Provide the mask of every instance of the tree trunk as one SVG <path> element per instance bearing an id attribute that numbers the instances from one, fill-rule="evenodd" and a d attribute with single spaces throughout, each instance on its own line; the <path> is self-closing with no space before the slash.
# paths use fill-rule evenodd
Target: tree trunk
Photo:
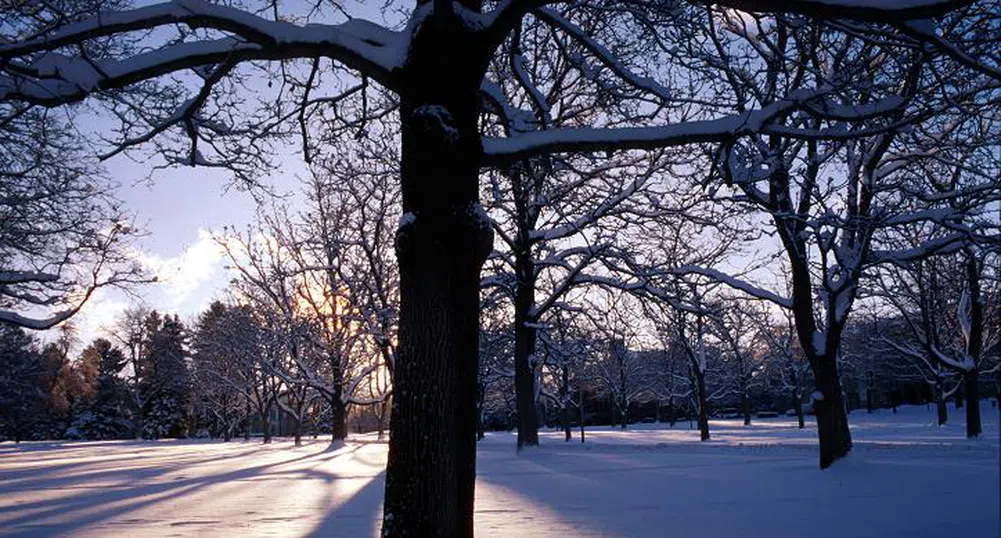
<path id="1" fill-rule="evenodd" d="M 400 276 L 399 354 L 394 372 L 394 385 L 382 533 L 382 537 L 472 536 L 475 471 L 480 271 L 492 246 L 492 226 L 478 203 L 478 168 L 482 150 L 478 129 L 479 88 L 487 63 L 486 50 L 468 38 L 471 34 L 454 18 L 433 16 L 422 24 L 411 42 L 407 63 L 400 75 L 403 89 L 400 101 L 402 155 L 401 180 L 404 217 L 395 239 Z"/>
<path id="2" fill-rule="evenodd" d="M 966 433 L 968 438 L 977 438 L 982 432 L 981 418 L 979 400 L 979 380 L 978 372 L 975 367 L 972 371 L 968 372 L 964 375 L 964 389 L 966 393 L 967 402 L 966 409 Z"/>
<path id="3" fill-rule="evenodd" d="M 136 414 L 133 421 L 133 425 L 134 429 L 133 434 L 135 440 L 139 440 L 143 439 L 144 427 L 144 415 L 142 405 L 138 405 L 137 408 Z"/>
<path id="4" fill-rule="evenodd" d="M 262 415 L 263 444 L 270 444 L 272 440 L 271 423 L 270 419 L 267 412 L 261 414 Z"/>
<path id="5" fill-rule="evenodd" d="M 535 267 L 529 251 L 516 255 L 516 272 L 517 276 L 515 296 L 515 342 L 514 353 L 516 406 L 518 417 L 517 447 L 538 446 L 538 422 L 535 407 L 535 365 L 533 359 L 536 343 L 537 331 L 531 324 L 535 321 L 530 314 L 535 302 Z"/>
<path id="6" fill-rule="evenodd" d="M 961 384 L 961 386 L 957 388 L 954 394 L 954 402 L 956 410 L 964 408 L 964 388 Z"/>
<path id="7" fill-rule="evenodd" d="M 872 414 L 874 410 L 874 405 L 873 372 L 869 372 L 867 377 L 866 396 L 866 404 L 867 414 Z"/>
<path id="8" fill-rule="evenodd" d="M 798 387 L 793 390 L 792 399 L 798 422 L 798 429 L 805 429 L 805 420 L 801 393 Z"/>
<path id="9" fill-rule="evenodd" d="M 700 432 L 700 441 L 706 441 L 710 440 L 710 436 L 707 409 L 707 398 L 704 374 L 698 371 L 696 372 L 697 386 L 698 408 L 698 425 Z"/>
<path id="10" fill-rule="evenodd" d="M 562 415 L 562 420 L 565 437 L 565 441 L 570 441 L 572 437 L 571 429 L 571 425 L 570 410 L 569 406 L 564 400 L 564 403 L 561 415 Z"/>
<path id="11" fill-rule="evenodd" d="M 966 268 L 970 299 L 970 330 L 967 343 L 967 353 L 973 364 L 972 370 L 964 373 L 963 381 L 967 399 L 966 421 L 967 437 L 972 438 L 978 437 L 982 433 L 980 412 L 979 377 L 978 367 L 983 350 L 984 332 L 984 302 L 982 297 L 980 284 L 981 266 L 977 260 L 973 249 L 968 247 L 965 252 L 966 256 Z"/>
<path id="12" fill-rule="evenodd" d="M 572 438 L 571 429 L 571 421 L 570 398 L 569 375 L 568 368 L 564 365 L 561 369 L 561 384 L 560 393 L 562 409 L 561 410 L 561 420 L 565 435 L 565 442 L 569 442 Z"/>
<path id="13" fill-rule="evenodd" d="M 388 405 L 392 397 L 391 395 L 384 398 L 380 405 L 380 412 L 378 426 L 378 440 L 382 440 L 384 439 L 387 417 Z"/>
<path id="14" fill-rule="evenodd" d="M 478 442 L 485 438 L 484 423 L 484 408 L 486 387 L 482 380 L 478 379 L 477 386 L 477 402 L 476 415 L 477 419 L 476 428 L 476 438 Z"/>
<path id="15" fill-rule="evenodd" d="M 330 395 L 329 402 L 331 409 L 331 442 L 343 441 L 347 436 L 347 417 L 345 405 L 342 399 L 341 386 L 338 382 L 335 386 L 333 393 Z"/>
<path id="16" fill-rule="evenodd" d="M 302 429 L 301 427 L 302 423 L 301 419 L 302 415 L 301 405 L 298 411 L 299 415 L 297 417 L 293 417 L 294 425 L 293 423 L 293 428 L 294 446 L 298 447 L 302 445 Z"/>
<path id="17" fill-rule="evenodd" d="M 818 433 L 820 449 L 820 469 L 828 468 L 834 461 L 847 455 L 852 448 L 852 444 L 840 379 L 837 372 L 837 362 L 832 356 L 819 356 L 813 360 L 817 388 L 820 398 L 814 398 L 814 407 L 818 428 Z"/>
<path id="18" fill-rule="evenodd" d="M 948 416 L 947 402 L 946 401 L 944 385 L 940 378 L 934 388 L 935 394 L 937 425 L 942 426 L 947 424 Z"/>
<path id="19" fill-rule="evenodd" d="M 751 405 L 750 400 L 746 392 L 742 394 L 742 406 L 744 418 L 744 426 L 751 426 Z"/>

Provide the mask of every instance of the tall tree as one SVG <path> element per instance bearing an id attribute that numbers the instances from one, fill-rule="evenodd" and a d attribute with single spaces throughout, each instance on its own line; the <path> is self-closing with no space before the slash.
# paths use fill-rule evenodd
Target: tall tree
<path id="1" fill-rule="evenodd" d="M 231 439 L 240 423 L 247 419 L 246 412 L 247 378 L 243 375 L 246 359 L 240 351 L 246 348 L 248 335 L 239 322 L 238 307 L 232 307 L 215 300 L 200 314 L 192 336 L 192 377 L 195 403 L 200 415 L 209 423 L 212 434 L 221 434 L 226 442 Z"/>
<path id="2" fill-rule="evenodd" d="M 87 18 L 78 13 L 55 13 L 60 4 L 45 5 L 44 16 L 22 14 L 6 27 L 0 54 L 0 100 L 20 106 L 57 107 L 95 95 L 124 122 L 108 155 L 148 143 L 162 143 L 161 154 L 168 162 L 228 167 L 247 178 L 249 169 L 267 164 L 266 139 L 288 120 L 304 124 L 308 112 L 337 105 L 345 91 L 317 97 L 313 92 L 335 61 L 341 83 L 360 79 L 360 89 L 333 84 L 359 96 L 361 116 L 369 116 L 364 93 L 371 80 L 397 94 L 401 124 L 402 212 L 410 214 L 396 234 L 401 290 L 399 357 L 395 368 L 392 430 L 382 533 L 387 536 L 472 535 L 475 462 L 477 317 L 480 269 L 491 248 L 491 227 L 478 203 L 478 172 L 482 165 L 559 151 L 607 151 L 668 146 L 698 142 L 728 142 L 742 135 L 767 129 L 769 122 L 825 95 L 826 85 L 802 87 L 791 96 L 740 113 L 691 121 L 692 115 L 657 103 L 673 99 L 669 89 L 632 69 L 643 51 L 616 55 L 594 40 L 635 29 L 633 44 L 659 46 L 649 34 L 678 22 L 677 5 L 658 2 L 631 3 L 611 12 L 603 2 L 576 2 L 559 14 L 545 8 L 546 0 L 479 1 L 417 0 L 401 32 L 354 17 L 344 22 L 301 26 L 285 21 L 274 8 L 274 20 L 230 7 L 192 0 L 178 0 Z M 649 105 L 609 110 L 629 117 L 592 128 L 541 131 L 496 138 L 480 134 L 481 92 L 490 61 L 529 16 L 545 17 L 554 30 L 586 44 L 593 64 Z M 304 58 L 305 83 L 289 107 L 283 83 L 276 90 L 279 105 L 262 107 L 264 114 L 238 125 L 232 91 L 238 89 L 242 65 L 255 61 L 278 62 Z M 952 0 L 925 0 L 905 3 L 847 0 L 783 3 L 734 0 L 729 3 L 745 9 L 797 10 L 818 15 L 841 15 L 883 21 L 932 17 L 956 6 Z M 194 71 L 188 92 L 153 80 L 185 69 Z M 606 21 L 605 32 L 582 33 L 572 20 L 599 15 Z M 341 123 L 357 133 L 357 115 Z M 301 70 L 280 70 L 287 78 Z"/>
<path id="3" fill-rule="evenodd" d="M 74 410 L 75 416 L 67 436 L 88 439 L 115 439 L 128 436 L 131 430 L 128 418 L 128 403 L 122 379 L 119 375 L 125 367 L 126 362 L 123 353 L 108 340 L 103 338 L 97 338 L 83 351 L 75 366 L 82 383 L 86 387 L 84 399 L 78 403 Z"/>
<path id="4" fill-rule="evenodd" d="M 149 438 L 172 437 L 185 437 L 188 432 L 188 420 L 190 412 L 189 375 L 186 346 L 187 337 L 184 326 L 176 315 L 161 315 L 154 311 L 146 317 L 148 340 L 144 350 L 145 390 L 154 395 L 147 400 L 144 424 L 144 435 Z"/>
<path id="5" fill-rule="evenodd" d="M 44 395 L 38 384 L 41 364 L 36 341 L 21 329 L 10 324 L 0 323 L 0 424 L 4 436 L 18 443 L 30 435 L 40 410 Z"/>

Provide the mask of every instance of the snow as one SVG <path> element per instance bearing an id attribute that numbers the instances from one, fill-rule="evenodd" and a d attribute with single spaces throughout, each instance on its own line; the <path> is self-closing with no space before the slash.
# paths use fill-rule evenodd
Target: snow
<path id="1" fill-rule="evenodd" d="M 710 421 L 714 440 L 702 444 L 687 423 L 635 425 L 625 432 L 611 427 L 588 428 L 586 444 L 562 442 L 562 431 L 543 430 L 539 449 L 517 455 L 514 433 L 491 433 L 479 445 L 475 523 L 478 536 L 590 536 L 809 537 L 879 536 L 995 538 L 999 531 L 998 411 L 984 404 L 985 434 L 980 440 L 965 440 L 961 413 L 952 412 L 950 425 L 936 428 L 934 408 L 901 407 L 899 414 L 854 412 L 850 418 L 856 442 L 852 455 L 823 472 L 818 470 L 815 430 L 797 430 L 794 419 L 764 419 L 744 428 L 739 420 Z M 363 434 L 333 448 L 321 439 L 296 449 L 289 443 L 182 441 L 0 444 L 0 526 L 7 535 L 88 537 L 109 536 L 377 536 L 379 525 L 387 445 Z"/>
<path id="2" fill-rule="evenodd" d="M 455 122 L 450 112 L 444 106 L 433 104 L 425 104 L 416 108 L 413 113 L 414 117 L 425 122 L 429 122 L 427 127 L 432 127 L 444 134 L 447 141 L 454 144 L 459 138 L 459 133 L 455 126 Z"/>
<path id="3" fill-rule="evenodd" d="M 399 218 L 398 227 L 401 228 L 414 224 L 416 221 L 416 215 L 412 212 L 406 212 Z"/>
<path id="4" fill-rule="evenodd" d="M 98 88 L 100 84 L 144 78 L 171 71 L 178 62 L 190 62 L 196 58 L 205 64 L 218 63 L 220 59 L 240 57 L 247 59 L 254 57 L 274 59 L 273 45 L 323 49 L 329 57 L 362 70 L 368 75 L 390 85 L 390 73 L 402 65 L 410 35 L 389 30 L 373 22 L 355 18 L 337 25 L 312 24 L 300 26 L 286 22 L 269 20 L 238 9 L 199 0 L 175 0 L 170 2 L 129 10 L 100 13 L 95 17 L 68 24 L 56 30 L 23 42 L 0 45 L 0 55 L 11 58 L 74 43 L 79 39 L 109 34 L 117 31 L 147 29 L 169 24 L 185 24 L 216 29 L 234 34 L 219 39 L 178 43 L 151 50 L 123 59 L 95 59 L 93 63 L 86 59 L 48 52 L 28 67 L 37 71 L 37 77 L 0 76 L 0 97 L 46 102 L 77 99 Z M 56 75 L 60 78 L 45 78 Z"/>
<path id="5" fill-rule="evenodd" d="M 654 127 L 588 128 L 563 128 L 538 131 L 501 138 L 484 137 L 484 153 L 488 160 L 498 161 L 512 160 L 546 152 L 589 151 L 605 151 L 623 149 L 645 149 L 705 142 L 724 142 L 740 136 L 762 132 L 774 118 L 800 107 L 802 103 L 830 93 L 830 87 L 823 86 L 818 88 L 802 88 L 792 91 L 784 98 L 759 109 L 709 120 L 698 120 Z"/>

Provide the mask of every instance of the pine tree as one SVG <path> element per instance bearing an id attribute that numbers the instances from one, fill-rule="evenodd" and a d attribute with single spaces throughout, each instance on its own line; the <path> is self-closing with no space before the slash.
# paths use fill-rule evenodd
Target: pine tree
<path id="1" fill-rule="evenodd" d="M 143 364 L 145 389 L 151 392 L 151 396 L 147 400 L 146 420 L 144 424 L 145 436 L 149 438 L 172 437 L 182 437 L 187 435 L 190 400 L 189 387 L 189 375 L 185 353 L 185 330 L 178 316 L 161 316 L 153 311 L 147 318 L 148 337 Z"/>
<path id="2" fill-rule="evenodd" d="M 87 398 L 76 402 L 73 422 L 67 432 L 67 437 L 90 439 L 113 439 L 127 437 L 131 431 L 126 408 L 126 397 L 122 380 L 118 375 L 125 366 L 125 358 L 121 350 L 115 347 L 107 339 L 97 338 L 83 352 L 75 367 L 83 385 L 87 391 Z"/>
<path id="3" fill-rule="evenodd" d="M 37 413 L 42 403 L 44 395 L 37 383 L 41 365 L 40 358 L 34 339 L 16 326 L 0 323 L 0 435 L 16 442 L 32 437 L 32 427 L 36 424 Z"/>

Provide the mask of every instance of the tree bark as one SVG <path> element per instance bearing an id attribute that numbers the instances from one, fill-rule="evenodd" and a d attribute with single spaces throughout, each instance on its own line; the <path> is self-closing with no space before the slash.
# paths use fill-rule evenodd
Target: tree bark
<path id="1" fill-rule="evenodd" d="M 528 312 L 535 306 L 535 286 L 531 283 L 523 282 L 522 271 L 535 272 L 530 260 L 528 270 L 520 265 L 518 289 L 515 298 L 515 399 L 518 412 L 518 448 L 539 446 L 539 419 L 536 413 L 536 365 L 532 363 L 536 349 L 536 329 L 530 326 L 533 322 Z"/>
<path id="2" fill-rule="evenodd" d="M 801 396 L 797 390 L 794 399 L 795 397 L 795 407 L 798 423 L 798 429 L 805 429 L 805 420 L 804 413 Z"/>
<path id="3" fill-rule="evenodd" d="M 977 438 L 982 432 L 981 418 L 979 400 L 979 377 L 977 369 L 975 367 L 972 371 L 968 372 L 964 375 L 964 389 L 966 393 L 967 402 L 966 409 L 966 434 L 968 438 Z"/>
<path id="4" fill-rule="evenodd" d="M 244 441 L 249 441 L 251 436 L 251 420 L 250 418 L 251 414 L 251 410 L 249 401 L 245 401 L 245 406 L 244 429 Z"/>
<path id="5" fill-rule="evenodd" d="M 144 437 L 143 433 L 144 427 L 144 416 L 143 407 L 141 404 L 137 406 L 136 414 L 133 420 L 133 425 L 134 429 L 133 434 L 135 440 L 140 440 Z"/>
<path id="6" fill-rule="evenodd" d="M 814 407 L 818 428 L 818 433 L 820 449 L 820 469 L 826 469 L 836 460 L 845 456 L 851 451 L 852 444 L 840 379 L 837 371 L 836 360 L 832 357 L 824 355 L 815 358 L 815 376 L 820 399 L 814 398 Z"/>
<path id="7" fill-rule="evenodd" d="M 380 409 L 378 420 L 378 428 L 377 439 L 380 441 L 384 439 L 385 431 L 388 400 L 391 396 L 379 403 Z"/>
<path id="8" fill-rule="evenodd" d="M 869 371 L 867 375 L 866 396 L 866 404 L 867 414 L 872 414 L 874 411 L 874 403 L 873 372 Z"/>
<path id="9" fill-rule="evenodd" d="M 946 399 L 944 395 L 944 385 L 940 378 L 934 388 L 936 405 L 937 425 L 942 426 L 947 424 L 948 416 L 948 412 Z"/>
<path id="10" fill-rule="evenodd" d="M 978 437 L 982 431 L 980 411 L 979 380 L 978 368 L 983 347 L 984 333 L 984 304 L 981 293 L 980 282 L 981 267 L 976 258 L 972 249 L 966 249 L 966 268 L 970 297 L 970 331 L 968 339 L 967 353 L 972 362 L 972 369 L 964 374 L 964 384 L 963 389 L 966 393 L 967 400 L 966 419 L 966 431 L 968 439 Z"/>
<path id="11" fill-rule="evenodd" d="M 261 414 L 262 415 L 263 444 L 268 444 L 272 442 L 271 422 L 267 412 Z"/>
<path id="12" fill-rule="evenodd" d="M 301 420 L 302 414 L 301 405 L 299 410 L 298 408 L 298 416 L 293 417 L 294 425 L 293 423 L 293 428 L 294 446 L 298 447 L 302 445 L 302 427 Z"/>
<path id="13" fill-rule="evenodd" d="M 572 438 L 571 426 L 570 421 L 570 410 L 568 405 L 564 405 L 562 412 L 563 420 L 562 420 L 564 428 L 565 440 L 568 443 Z"/>
<path id="14" fill-rule="evenodd" d="M 476 433 L 476 438 L 478 442 L 485 438 L 484 421 L 484 409 L 486 388 L 485 384 L 482 380 L 478 379 L 477 386 L 477 405 L 476 414 L 477 418 Z"/>
<path id="15" fill-rule="evenodd" d="M 751 405 L 750 400 L 746 392 L 742 394 L 742 406 L 744 418 L 744 426 L 751 426 Z"/>
<path id="16" fill-rule="evenodd" d="M 347 436 L 347 421 L 345 405 L 342 399 L 341 386 L 338 382 L 329 398 L 329 402 L 331 409 L 331 442 L 343 441 Z"/>
<path id="17" fill-rule="evenodd" d="M 487 64 L 487 52 L 456 19 L 436 13 L 416 31 L 402 73 L 400 108 L 402 153 L 401 180 L 404 217 L 395 237 L 400 276 L 399 352 L 395 372 L 382 532 L 382 537 L 472 536 L 475 473 L 477 376 L 480 271 L 492 246 L 492 227 L 478 204 L 478 170 L 482 148 L 478 130 L 479 87 Z M 436 3 L 436 9 L 447 10 L 451 2 Z"/>
<path id="18" fill-rule="evenodd" d="M 570 392 L 569 383 L 569 376 L 568 369 L 565 365 L 562 369 L 561 384 L 561 391 L 560 391 L 562 407 L 562 420 L 565 436 L 565 442 L 569 442 L 572 438 L 571 427 L 571 416 L 569 392 Z"/>
<path id="19" fill-rule="evenodd" d="M 515 391 L 518 420 L 517 446 L 519 450 L 524 446 L 538 446 L 538 421 L 535 406 L 535 366 L 533 359 L 536 344 L 537 332 L 532 324 L 536 320 L 530 315 L 535 302 L 535 268 L 530 252 L 519 252 L 516 256 L 515 320 L 514 324 L 515 332 L 514 362 L 515 370 Z"/>
<path id="20" fill-rule="evenodd" d="M 697 370 L 696 373 L 698 405 L 698 425 L 700 432 L 700 441 L 706 441 L 710 440 L 710 436 L 707 409 L 707 398 L 704 374 Z"/>

